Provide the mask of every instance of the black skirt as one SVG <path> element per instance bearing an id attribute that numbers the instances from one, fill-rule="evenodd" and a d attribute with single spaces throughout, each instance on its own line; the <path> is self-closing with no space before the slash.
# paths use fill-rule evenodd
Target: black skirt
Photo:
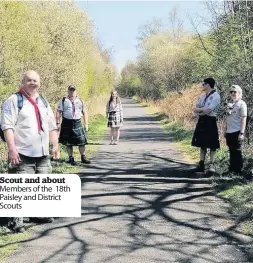
<path id="1" fill-rule="evenodd" d="M 209 116 L 203 115 L 205 116 L 200 116 L 195 129 L 192 140 L 192 146 L 203 148 L 208 148 L 214 150 L 219 149 L 220 147 L 219 137 L 217 123 L 216 117 Z"/>
<path id="2" fill-rule="evenodd" d="M 82 146 L 88 143 L 87 142 L 87 141 L 85 133 L 80 119 L 77 120 L 73 119 L 69 119 L 63 118 L 61 126 L 60 134 L 59 139 L 59 143 L 69 146 Z"/>

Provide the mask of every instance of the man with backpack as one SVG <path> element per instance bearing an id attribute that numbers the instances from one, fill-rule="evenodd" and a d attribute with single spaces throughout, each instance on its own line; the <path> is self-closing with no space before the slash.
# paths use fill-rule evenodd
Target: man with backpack
<path id="1" fill-rule="evenodd" d="M 47 174 L 52 172 L 49 151 L 49 141 L 51 141 L 53 145 L 53 159 L 59 159 L 58 144 L 58 137 L 57 128 L 54 115 L 52 110 L 46 99 L 37 93 L 40 86 L 40 77 L 36 71 L 29 71 L 24 74 L 19 92 L 13 94 L 3 103 L 1 119 L 1 129 L 4 134 L 4 138 L 7 144 L 8 151 L 9 167 L 8 173 L 15 174 L 32 174 L 36 173 L 41 174 Z M 23 218 L 10 218 L 8 221 L 9 228 L 16 232 L 24 232 Z M 54 218 L 43 218 L 47 222 L 52 222 Z"/>
<path id="2" fill-rule="evenodd" d="M 81 118 L 83 117 L 86 133 L 88 130 L 88 115 L 87 110 L 81 98 L 77 96 L 76 88 L 73 84 L 68 87 L 68 95 L 62 98 L 58 103 L 56 117 L 58 129 L 60 130 L 59 143 L 67 146 L 67 150 L 69 158 L 68 163 L 74 165 L 75 161 L 73 155 L 73 146 L 79 146 L 79 152 L 81 156 L 81 163 L 89 164 L 90 160 L 87 159 L 85 155 L 85 146 L 87 143 L 86 136 L 84 130 L 82 126 Z M 61 116 L 62 118 L 62 122 L 60 125 Z"/>

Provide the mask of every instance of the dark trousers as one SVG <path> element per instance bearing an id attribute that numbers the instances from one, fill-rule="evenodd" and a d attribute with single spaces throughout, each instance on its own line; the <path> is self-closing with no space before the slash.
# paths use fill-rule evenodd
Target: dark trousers
<path id="1" fill-rule="evenodd" d="M 242 147 L 242 143 L 239 139 L 239 137 L 240 131 L 232 133 L 226 133 L 226 142 L 229 149 L 230 157 L 230 163 L 229 170 L 232 171 L 237 172 L 241 172 L 241 171 L 243 167 Z"/>

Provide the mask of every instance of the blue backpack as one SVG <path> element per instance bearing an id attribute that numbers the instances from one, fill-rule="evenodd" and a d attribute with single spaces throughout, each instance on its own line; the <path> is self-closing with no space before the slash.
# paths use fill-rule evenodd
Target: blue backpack
<path id="1" fill-rule="evenodd" d="M 14 93 L 17 95 L 17 102 L 18 110 L 20 113 L 21 108 L 22 110 L 23 104 L 23 95 L 19 92 Z M 0 137 L 3 142 L 6 142 L 4 135 L 4 133 L 0 125 Z M 43 96 L 39 95 L 40 98 L 43 102 L 46 108 L 47 106 L 48 108 L 48 103 L 46 99 Z"/>

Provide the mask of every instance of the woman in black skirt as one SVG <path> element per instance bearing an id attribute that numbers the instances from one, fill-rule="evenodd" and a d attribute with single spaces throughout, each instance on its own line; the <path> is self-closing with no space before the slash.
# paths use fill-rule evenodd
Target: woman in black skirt
<path id="1" fill-rule="evenodd" d="M 220 106 L 220 96 L 214 87 L 215 87 L 215 80 L 212 78 L 206 78 L 203 84 L 203 88 L 204 94 L 200 96 L 193 110 L 198 116 L 198 121 L 194 133 L 192 140 L 192 146 L 199 147 L 200 149 L 200 161 L 195 171 L 198 172 L 205 172 L 205 162 L 207 151 L 207 149 L 210 149 L 210 159 L 209 172 L 215 172 L 214 167 L 214 159 L 216 150 L 220 148 L 218 129 L 216 116 Z"/>
<path id="2" fill-rule="evenodd" d="M 117 91 L 114 90 L 111 94 L 110 98 L 107 104 L 106 110 L 108 121 L 107 126 L 111 128 L 111 145 L 115 145 L 118 144 L 120 133 L 120 127 L 122 126 L 123 120 L 123 110 L 121 102 L 119 97 Z"/>

